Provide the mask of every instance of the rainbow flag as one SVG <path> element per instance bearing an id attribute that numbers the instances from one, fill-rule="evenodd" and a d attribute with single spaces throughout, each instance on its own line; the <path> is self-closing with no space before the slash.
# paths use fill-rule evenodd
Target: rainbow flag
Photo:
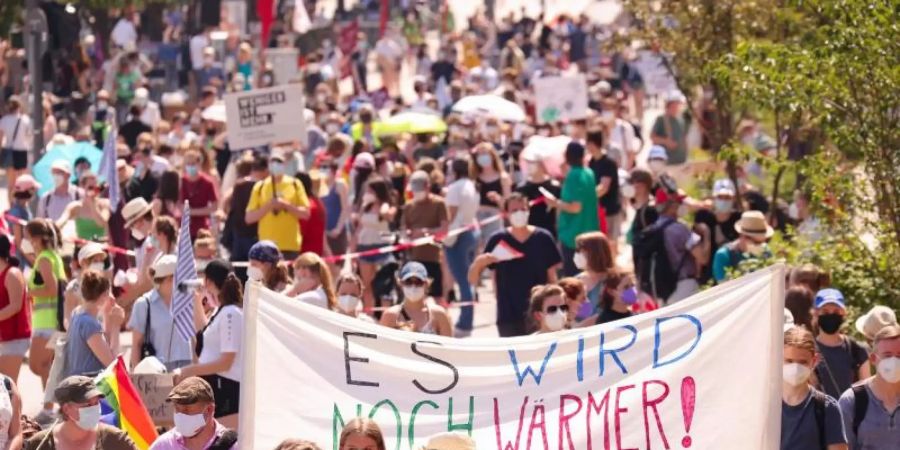
<path id="1" fill-rule="evenodd" d="M 158 436 L 156 429 L 148 412 L 140 396 L 131 381 L 123 359 L 121 355 L 114 362 L 96 377 L 95 381 L 99 390 L 104 394 L 105 400 L 114 411 L 117 416 L 118 427 L 126 432 L 140 450 L 147 450 Z"/>

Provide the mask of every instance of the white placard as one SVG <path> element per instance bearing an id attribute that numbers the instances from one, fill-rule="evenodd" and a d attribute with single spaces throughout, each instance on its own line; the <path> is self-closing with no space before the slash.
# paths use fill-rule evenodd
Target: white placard
<path id="1" fill-rule="evenodd" d="M 538 78 L 533 81 L 535 93 L 536 118 L 539 123 L 550 123 L 558 121 L 582 119 L 587 118 L 588 108 L 588 94 L 586 78 L 582 74 L 571 76 L 558 76 Z"/>
<path id="2" fill-rule="evenodd" d="M 267 145 L 296 141 L 304 142 L 306 138 L 306 126 L 304 118 L 305 98 L 301 84 L 290 84 L 276 87 L 239 92 L 225 95 L 224 100 L 226 108 L 228 141 L 232 151 Z"/>
<path id="3" fill-rule="evenodd" d="M 647 94 L 652 95 L 664 95 L 671 91 L 677 90 L 677 84 L 665 65 L 662 55 L 658 53 L 647 50 L 643 50 L 638 53 L 638 57 L 631 63 L 640 74 Z"/>
<path id="4" fill-rule="evenodd" d="M 778 449 L 780 438 L 784 266 L 778 265 L 721 285 L 670 306 L 602 325 L 547 334 L 500 339 L 455 339 L 390 329 L 301 303 L 251 282 L 245 307 L 244 365 L 240 417 L 240 448 L 273 449 L 282 439 L 301 437 L 315 440 L 322 449 L 336 449 L 341 427 L 357 415 L 375 419 L 386 437 L 387 449 L 418 449 L 429 435 L 448 430 L 472 435 L 479 450 L 596 449 L 718 449 L 743 450 Z"/>

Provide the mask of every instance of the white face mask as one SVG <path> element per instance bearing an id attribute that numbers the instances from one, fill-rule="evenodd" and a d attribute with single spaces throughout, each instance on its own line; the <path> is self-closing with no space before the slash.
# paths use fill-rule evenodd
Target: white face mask
<path id="1" fill-rule="evenodd" d="M 648 166 L 651 172 L 655 174 L 659 174 L 665 169 L 666 163 L 661 160 L 652 160 L 648 162 Z"/>
<path id="2" fill-rule="evenodd" d="M 487 154 L 479 154 L 476 159 L 477 164 L 482 168 L 486 168 L 491 166 L 493 161 L 492 160 L 491 156 Z"/>
<path id="3" fill-rule="evenodd" d="M 89 267 L 91 270 L 103 272 L 105 268 L 103 262 L 94 262 L 89 265 Z"/>
<path id="4" fill-rule="evenodd" d="M 415 191 L 417 192 L 413 192 L 413 200 L 416 201 L 420 201 L 426 198 L 427 196 L 427 192 L 425 191 Z"/>
<path id="5" fill-rule="evenodd" d="M 425 298 L 425 290 L 424 286 L 403 286 L 404 299 L 414 302 L 418 302 Z"/>
<path id="6" fill-rule="evenodd" d="M 101 418 L 101 406 L 98 404 L 91 406 L 87 406 L 79 408 L 79 418 L 77 421 L 77 426 L 84 430 L 92 430 L 96 428 Z"/>
<path id="7" fill-rule="evenodd" d="M 254 281 L 258 281 L 262 280 L 263 276 L 263 270 L 258 267 L 254 266 L 250 266 L 247 270 L 247 275 L 249 279 Z"/>
<path id="8" fill-rule="evenodd" d="M 720 213 L 724 213 L 731 212 L 733 208 L 733 201 L 728 199 L 714 199 L 714 208 L 715 212 Z"/>
<path id="9" fill-rule="evenodd" d="M 350 295 L 342 295 L 338 297 L 338 305 L 342 311 L 349 313 L 355 312 L 361 300 L 358 297 Z"/>
<path id="10" fill-rule="evenodd" d="M 509 215 L 510 225 L 511 223 L 512 227 L 519 228 L 524 227 L 528 225 L 529 215 L 529 211 L 515 211 Z"/>
<path id="11" fill-rule="evenodd" d="M 63 175 L 57 174 L 53 174 L 52 176 L 54 183 L 55 187 L 60 187 L 66 184 L 67 182 L 67 177 Z"/>
<path id="12" fill-rule="evenodd" d="M 798 386 L 806 384 L 811 374 L 811 369 L 799 363 L 791 363 L 783 365 L 783 381 L 792 386 Z"/>
<path id="13" fill-rule="evenodd" d="M 636 194 L 634 186 L 629 183 L 627 184 L 622 185 L 620 191 L 623 197 L 627 199 L 631 199 L 635 197 Z"/>
<path id="14" fill-rule="evenodd" d="M 892 384 L 900 382 L 900 357 L 890 357 L 888 358 L 881 359 L 877 365 L 877 374 L 888 383 Z"/>
<path id="15" fill-rule="evenodd" d="M 146 234 L 138 229 L 136 228 L 132 228 L 131 233 L 132 237 L 138 241 L 142 241 L 146 238 Z"/>
<path id="16" fill-rule="evenodd" d="M 545 313 L 543 317 L 543 323 L 546 328 L 551 331 L 558 331 L 563 329 L 566 323 L 567 319 L 566 313 L 561 311 L 562 310 L 557 310 L 557 312 L 550 314 Z"/>
<path id="17" fill-rule="evenodd" d="M 175 412 L 174 417 L 174 425 L 177 432 L 185 437 L 192 437 L 198 434 L 206 423 L 206 420 L 203 414 L 189 415 Z"/>
<path id="18" fill-rule="evenodd" d="M 22 254 L 34 254 L 35 252 L 34 248 L 30 240 L 28 239 L 24 239 L 24 237 L 21 241 L 20 246 L 20 250 Z"/>
<path id="19" fill-rule="evenodd" d="M 584 270 L 587 265 L 587 260 L 584 254 L 579 252 L 574 255 L 573 260 L 575 267 L 579 270 Z"/>

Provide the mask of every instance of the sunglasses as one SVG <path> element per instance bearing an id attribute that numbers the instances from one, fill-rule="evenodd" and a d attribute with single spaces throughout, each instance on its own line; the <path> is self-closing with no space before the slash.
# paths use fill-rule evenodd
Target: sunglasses
<path id="1" fill-rule="evenodd" d="M 557 312 L 558 310 L 562 312 L 568 312 L 569 308 L 567 305 L 554 305 L 548 307 L 545 312 L 548 314 L 553 314 Z"/>
<path id="2" fill-rule="evenodd" d="M 409 279 L 402 282 L 402 285 L 407 286 L 416 287 L 423 286 L 427 283 L 423 280 L 421 280 L 413 278 Z"/>

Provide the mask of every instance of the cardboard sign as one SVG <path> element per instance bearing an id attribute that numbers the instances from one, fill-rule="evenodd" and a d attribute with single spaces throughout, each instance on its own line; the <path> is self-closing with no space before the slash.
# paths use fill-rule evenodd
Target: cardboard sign
<path id="1" fill-rule="evenodd" d="M 588 113 L 588 93 L 586 77 L 582 74 L 572 76 L 562 76 L 546 77 L 535 79 L 533 83 L 535 91 L 536 118 L 539 123 L 551 123 L 559 121 L 568 121 L 586 118 Z"/>
<path id="2" fill-rule="evenodd" d="M 777 265 L 707 290 L 673 305 L 602 325 L 513 338 L 454 339 L 387 328 L 299 302 L 250 282 L 244 312 L 244 371 L 241 385 L 240 448 L 271 449 L 287 438 L 312 435 L 323 449 L 336 449 L 342 427 L 354 417 L 369 417 L 379 424 L 389 449 L 418 449 L 430 435 L 450 431 L 471 435 L 480 450 L 697 449 L 757 450 L 778 448 L 780 437 L 783 323 L 784 265 Z"/>
<path id="3" fill-rule="evenodd" d="M 246 149 L 266 145 L 295 141 L 306 142 L 306 124 L 304 119 L 305 99 L 301 84 L 289 84 L 268 88 L 225 94 L 224 99 L 226 109 L 228 140 L 231 151 Z"/>
<path id="4" fill-rule="evenodd" d="M 158 426 L 173 426 L 173 421 L 174 409 L 171 403 L 166 402 L 166 398 L 174 387 L 174 381 L 173 374 L 131 374 L 130 376 L 133 384 L 141 397 L 154 423 Z"/>

